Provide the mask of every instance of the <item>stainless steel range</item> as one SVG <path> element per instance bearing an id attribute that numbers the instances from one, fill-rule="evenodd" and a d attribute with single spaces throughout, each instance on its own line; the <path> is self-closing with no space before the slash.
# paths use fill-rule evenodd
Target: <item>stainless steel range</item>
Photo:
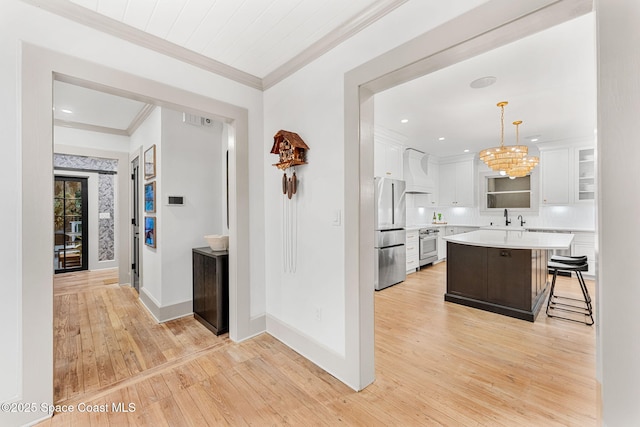
<path id="1" fill-rule="evenodd" d="M 419 229 L 419 263 L 420 267 L 437 261 L 438 257 L 438 242 L 439 228 L 435 227 L 430 227 L 426 228 Z"/>

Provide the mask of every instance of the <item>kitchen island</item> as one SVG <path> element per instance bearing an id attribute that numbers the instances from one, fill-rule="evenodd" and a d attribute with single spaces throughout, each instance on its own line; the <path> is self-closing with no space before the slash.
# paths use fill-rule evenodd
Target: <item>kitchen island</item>
<path id="1" fill-rule="evenodd" d="M 573 235 L 566 233 L 546 233 L 522 231 L 480 230 L 471 232 L 443 237 L 447 244 L 447 288 L 444 300 L 508 316 L 533 322 L 543 304 L 548 285 L 547 263 L 549 250 L 570 248 Z"/>

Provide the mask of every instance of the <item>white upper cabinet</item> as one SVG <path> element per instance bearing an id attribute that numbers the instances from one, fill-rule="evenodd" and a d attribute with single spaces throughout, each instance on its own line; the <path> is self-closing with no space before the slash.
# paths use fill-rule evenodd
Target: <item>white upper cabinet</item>
<path id="1" fill-rule="evenodd" d="M 376 141 L 374 151 L 374 176 L 379 177 L 384 177 L 396 179 L 403 179 L 403 158 L 402 156 L 403 148 L 392 144 Z"/>
<path id="2" fill-rule="evenodd" d="M 541 186 L 541 205 L 565 205 L 570 203 L 570 168 L 571 164 L 570 159 L 570 148 L 559 148 L 557 149 L 545 150 L 540 152 Z"/>
<path id="3" fill-rule="evenodd" d="M 473 158 L 471 158 L 439 164 L 439 192 L 438 196 L 440 206 L 474 207 L 475 203 L 474 197 L 475 191 L 475 162 Z"/>
<path id="4" fill-rule="evenodd" d="M 550 205 L 566 205 L 575 203 L 592 202 L 595 198 L 595 174 L 596 170 L 595 157 L 595 149 L 591 147 L 570 147 L 546 148 L 540 150 L 541 193 L 540 200 L 541 206 Z"/>
<path id="5" fill-rule="evenodd" d="M 384 177 L 403 180 L 403 156 L 406 140 L 403 136 L 381 127 L 376 127 L 374 131 L 374 176 L 379 177 Z"/>

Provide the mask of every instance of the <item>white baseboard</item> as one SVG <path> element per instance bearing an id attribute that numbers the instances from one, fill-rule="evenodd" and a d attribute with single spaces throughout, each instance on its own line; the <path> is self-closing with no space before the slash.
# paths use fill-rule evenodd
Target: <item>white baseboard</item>
<path id="1" fill-rule="evenodd" d="M 338 353 L 319 343 L 315 340 L 302 332 L 284 323 L 275 317 L 266 315 L 266 331 L 271 335 L 327 372 L 354 390 L 358 391 L 357 385 L 351 384 L 349 382 L 347 371 L 349 369 L 347 361 L 344 355 Z"/>
<path id="2" fill-rule="evenodd" d="M 167 306 L 162 307 L 158 305 L 154 298 L 149 295 L 144 288 L 141 288 L 139 295 L 140 300 L 150 313 L 160 324 L 168 321 L 187 316 L 193 313 L 193 302 L 190 300 Z"/>

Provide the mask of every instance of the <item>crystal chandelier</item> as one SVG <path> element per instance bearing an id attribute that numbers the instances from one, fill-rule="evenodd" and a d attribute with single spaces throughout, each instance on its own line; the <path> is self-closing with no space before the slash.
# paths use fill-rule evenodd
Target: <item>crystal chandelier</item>
<path id="1" fill-rule="evenodd" d="M 528 147 L 524 145 L 519 145 L 518 127 L 523 121 L 517 121 L 513 123 L 516 127 L 517 142 L 514 146 L 504 146 L 504 108 L 509 102 L 503 101 L 496 104 L 501 110 L 501 133 L 500 146 L 482 150 L 479 155 L 480 159 L 490 168 L 495 171 L 499 171 L 504 174 L 512 178 L 526 176 L 537 165 L 539 161 L 537 157 L 528 157 Z"/>

